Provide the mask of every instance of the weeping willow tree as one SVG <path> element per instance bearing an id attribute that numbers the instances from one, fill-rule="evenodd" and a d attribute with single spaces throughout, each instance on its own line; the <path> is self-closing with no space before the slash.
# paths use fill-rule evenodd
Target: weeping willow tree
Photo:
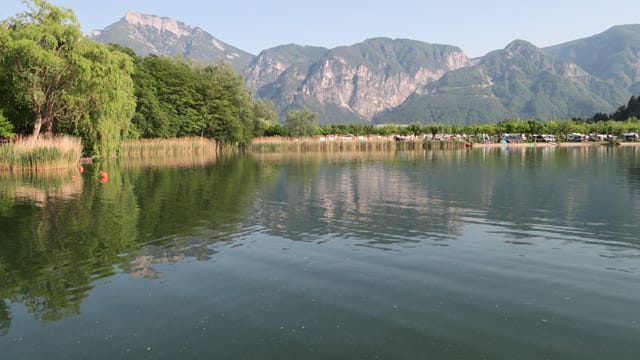
<path id="1" fill-rule="evenodd" d="M 76 46 L 82 36 L 78 22 L 71 10 L 53 6 L 43 0 L 34 0 L 28 4 L 29 10 L 5 21 L 2 25 L 3 29 L 1 65 L 3 82 L 9 84 L 10 92 L 4 95 L 8 103 L 16 102 L 28 105 L 32 109 L 33 119 L 32 123 L 33 129 L 32 135 L 37 138 L 43 130 L 46 135 L 51 135 L 56 122 L 62 120 L 67 105 L 63 99 L 70 88 L 74 87 L 77 72 L 73 55 L 76 51 Z"/>
<path id="2" fill-rule="evenodd" d="M 133 71 L 133 62 L 131 57 L 124 53 L 92 41 L 82 41 L 79 48 L 81 59 L 80 64 L 84 69 L 79 74 L 79 85 L 77 89 L 83 96 L 72 97 L 68 116 L 73 127 L 71 131 L 75 134 L 82 137 L 84 146 L 87 152 L 97 156 L 106 157 L 119 156 L 122 149 L 122 142 L 128 131 L 136 106 L 133 81 L 131 75 Z"/>
<path id="3" fill-rule="evenodd" d="M 68 133 L 82 136 L 87 154 L 98 156 L 109 156 L 117 154 L 135 109 L 135 101 L 131 76 L 133 69 L 132 60 L 128 55 L 83 37 L 77 20 L 72 10 L 54 6 L 43 0 L 32 0 L 27 2 L 28 10 L 0 23 L 0 105 L 6 110 L 5 114 L 13 124 L 19 124 L 22 129 L 32 126 L 32 136 L 38 138 L 42 133 L 49 137 L 55 133 Z"/>

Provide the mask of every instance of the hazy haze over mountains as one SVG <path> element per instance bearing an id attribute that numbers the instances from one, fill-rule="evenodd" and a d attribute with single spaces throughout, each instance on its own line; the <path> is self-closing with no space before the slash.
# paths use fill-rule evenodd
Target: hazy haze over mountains
<path id="1" fill-rule="evenodd" d="M 255 56 L 225 43 L 199 28 L 187 25 L 177 20 L 129 11 L 121 20 L 88 36 L 105 43 L 117 43 L 131 48 L 140 55 L 155 54 L 173 56 L 179 55 L 203 62 L 227 61 L 244 76 L 247 85 L 258 97 L 271 99 L 282 116 L 290 109 L 306 107 L 318 112 L 322 123 L 418 122 L 474 123 L 499 121 L 505 118 L 563 119 L 590 116 L 597 112 L 610 112 L 640 91 L 640 25 L 626 25 L 616 26 L 600 34 L 542 49 L 524 40 L 515 40 L 504 48 L 471 60 L 457 47 L 404 39 L 374 38 L 352 45 L 330 49 L 292 44 L 266 49 Z"/>

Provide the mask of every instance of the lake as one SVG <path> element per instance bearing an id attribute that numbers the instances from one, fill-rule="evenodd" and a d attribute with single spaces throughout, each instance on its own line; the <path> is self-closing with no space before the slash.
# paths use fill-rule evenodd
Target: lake
<path id="1" fill-rule="evenodd" d="M 0 352 L 2 359 L 146 359 L 206 358 L 215 359 L 637 359 L 640 353 L 640 147 L 594 147 L 496 148 L 309 154 L 261 154 L 232 156 L 184 165 L 101 163 L 86 166 L 85 172 L 36 173 L 28 176 L 0 175 Z M 110 174 L 107 182 L 97 179 L 99 170 Z"/>

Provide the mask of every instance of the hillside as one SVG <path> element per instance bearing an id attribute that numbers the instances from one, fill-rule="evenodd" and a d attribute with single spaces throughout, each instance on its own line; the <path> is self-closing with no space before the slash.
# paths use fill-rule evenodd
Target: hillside
<path id="1" fill-rule="evenodd" d="M 569 42 L 543 49 L 548 53 L 564 60 L 574 62 L 592 74 L 608 82 L 614 86 L 619 86 L 635 94 L 640 94 L 640 24 L 633 25 L 621 25 L 612 27 L 604 32 L 590 37 Z"/>
<path id="2" fill-rule="evenodd" d="M 498 119 L 511 118 L 562 119 L 584 116 L 590 116 L 599 111 L 610 111 L 628 98 L 628 93 L 601 80 L 586 71 L 576 64 L 552 56 L 524 40 L 516 40 L 503 49 L 489 53 L 472 66 L 447 73 L 438 81 L 422 89 L 422 93 L 416 93 L 401 105 L 376 117 L 375 122 L 396 122 L 400 123 L 421 122 L 441 122 L 462 124 L 473 123 L 494 122 Z"/>

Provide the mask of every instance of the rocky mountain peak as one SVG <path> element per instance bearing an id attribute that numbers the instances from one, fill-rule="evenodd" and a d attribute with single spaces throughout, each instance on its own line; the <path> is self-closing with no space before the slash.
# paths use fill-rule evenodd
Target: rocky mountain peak
<path id="1" fill-rule="evenodd" d="M 518 39 L 511 42 L 506 46 L 504 50 L 508 56 L 520 56 L 525 58 L 538 57 L 541 53 L 540 49 L 528 41 Z"/>
<path id="2" fill-rule="evenodd" d="M 253 60 L 253 55 L 227 44 L 213 36 L 201 28 L 188 25 L 184 23 L 171 18 L 139 13 L 130 9 L 123 18 L 103 30 L 91 32 L 87 36 L 99 42 L 106 43 L 116 43 L 133 49 L 137 54 L 144 56 L 151 54 L 170 56 L 177 55 L 207 63 L 212 63 L 222 59 L 231 64 L 238 72 Z"/>
<path id="3" fill-rule="evenodd" d="M 166 17 L 161 17 L 153 15 L 143 14 L 130 10 L 126 14 L 124 18 L 125 21 L 134 26 L 152 27 L 159 32 L 170 32 L 179 37 L 190 35 L 194 29 L 187 25 L 174 19 Z"/>

